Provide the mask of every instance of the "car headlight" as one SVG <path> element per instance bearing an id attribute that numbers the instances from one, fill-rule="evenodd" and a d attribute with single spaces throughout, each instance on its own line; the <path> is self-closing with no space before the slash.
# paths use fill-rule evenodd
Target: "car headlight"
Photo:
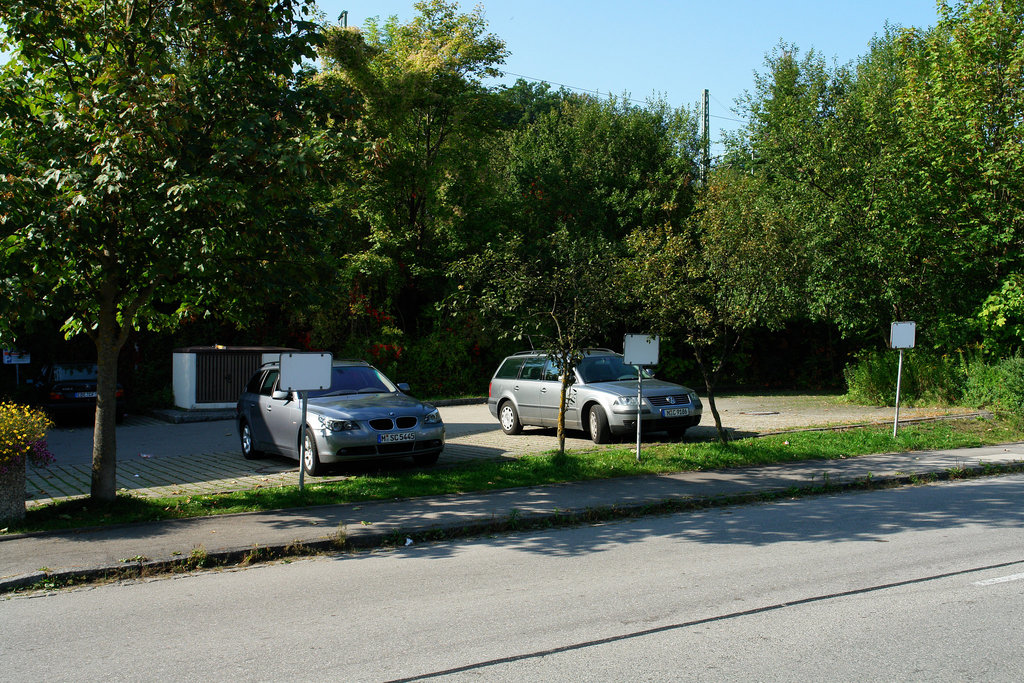
<path id="1" fill-rule="evenodd" d="M 614 401 L 615 405 L 627 406 L 636 407 L 638 404 L 638 396 L 620 396 Z"/>
<path id="2" fill-rule="evenodd" d="M 351 420 L 337 419 L 331 419 L 320 416 L 319 421 L 324 428 L 329 431 L 347 431 L 359 429 L 359 424 L 355 421 Z"/>
<path id="3" fill-rule="evenodd" d="M 435 408 L 424 416 L 423 421 L 424 424 L 440 424 L 442 421 L 439 410 Z"/>

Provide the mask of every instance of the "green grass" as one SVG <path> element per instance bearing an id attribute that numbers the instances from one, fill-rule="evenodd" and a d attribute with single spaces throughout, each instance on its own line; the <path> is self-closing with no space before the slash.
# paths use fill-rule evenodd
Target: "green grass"
<path id="1" fill-rule="evenodd" d="M 649 474 L 744 467 L 813 459 L 835 459 L 878 453 L 971 447 L 1024 440 L 1021 428 L 1001 419 L 963 419 L 919 423 L 902 427 L 894 441 L 890 428 L 871 427 L 799 432 L 740 440 L 726 444 L 700 443 L 645 444 L 641 462 L 637 463 L 633 445 L 570 452 L 563 458 L 552 452 L 498 463 L 485 461 L 427 470 L 405 470 L 356 476 L 340 481 L 308 484 L 303 492 L 294 487 L 264 488 L 213 495 L 153 499 L 120 495 L 114 504 L 102 506 L 87 499 L 68 500 L 29 510 L 23 525 L 9 527 L 9 532 L 37 531 L 201 516 L 469 492 Z"/>

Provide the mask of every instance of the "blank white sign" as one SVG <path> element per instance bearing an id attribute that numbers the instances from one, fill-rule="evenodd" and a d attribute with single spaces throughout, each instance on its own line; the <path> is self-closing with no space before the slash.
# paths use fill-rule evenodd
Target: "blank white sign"
<path id="1" fill-rule="evenodd" d="M 624 341 L 624 362 L 629 365 L 644 366 L 653 366 L 659 363 L 659 336 L 636 334 L 626 334 Z"/>
<path id="2" fill-rule="evenodd" d="M 893 322 L 891 325 L 891 348 L 896 349 L 901 349 L 914 348 L 916 336 L 916 322 Z"/>
<path id="3" fill-rule="evenodd" d="M 328 389 L 331 384 L 331 370 L 333 359 L 332 353 L 310 352 L 282 352 L 280 362 L 280 389 L 287 391 L 312 391 Z"/>

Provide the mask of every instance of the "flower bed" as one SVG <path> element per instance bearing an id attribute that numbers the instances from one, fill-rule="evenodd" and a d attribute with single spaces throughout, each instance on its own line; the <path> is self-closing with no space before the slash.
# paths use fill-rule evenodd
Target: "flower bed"
<path id="1" fill-rule="evenodd" d="M 54 457 L 47 447 L 45 440 L 46 432 L 53 424 L 44 412 L 35 409 L 6 402 L 0 404 L 0 527 L 25 517 L 25 493 L 26 465 L 29 461 L 38 466 L 48 465 L 54 461 Z"/>

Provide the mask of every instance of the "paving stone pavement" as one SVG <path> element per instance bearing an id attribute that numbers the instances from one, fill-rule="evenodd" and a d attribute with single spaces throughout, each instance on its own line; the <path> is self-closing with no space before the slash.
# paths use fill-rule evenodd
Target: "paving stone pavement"
<path id="1" fill-rule="evenodd" d="M 117 484 L 120 491 L 147 497 L 197 495 L 267 487 L 296 486 L 299 482 L 299 470 L 296 461 L 272 456 L 250 461 L 243 458 L 237 446 L 234 420 L 220 420 L 204 424 L 171 424 L 155 418 L 130 416 L 118 430 Z M 552 430 L 528 429 L 519 437 L 511 438 L 503 434 L 483 405 L 442 407 L 448 432 L 447 442 L 439 466 L 450 466 L 472 460 L 513 458 L 550 449 L 554 441 Z M 91 475 L 90 459 L 92 431 L 87 425 L 52 431 L 48 440 L 58 459 L 56 464 L 43 468 L 29 467 L 26 488 L 27 506 L 41 505 L 56 500 L 89 495 Z M 337 469 L 325 476 L 305 479 L 307 485 L 340 480 L 368 469 L 356 467 Z M 568 439 L 569 447 L 594 446 L 580 434 Z M 412 468 L 411 461 L 393 460 L 384 465 L 390 468 Z"/>

